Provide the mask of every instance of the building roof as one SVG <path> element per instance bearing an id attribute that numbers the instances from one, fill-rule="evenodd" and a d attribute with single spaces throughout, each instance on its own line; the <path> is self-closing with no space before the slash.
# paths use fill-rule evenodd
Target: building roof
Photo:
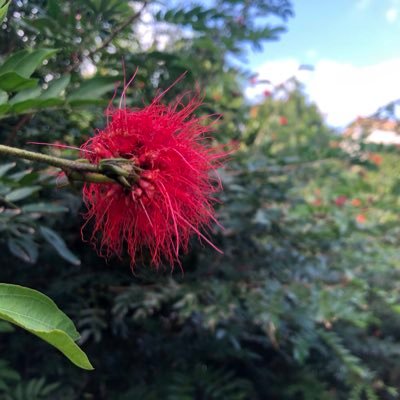
<path id="1" fill-rule="evenodd" d="M 371 143 L 387 145 L 400 145 L 400 123 L 394 120 L 374 118 L 372 117 L 359 117 L 347 127 L 344 132 L 344 136 L 356 140 L 361 140 L 367 143 Z"/>

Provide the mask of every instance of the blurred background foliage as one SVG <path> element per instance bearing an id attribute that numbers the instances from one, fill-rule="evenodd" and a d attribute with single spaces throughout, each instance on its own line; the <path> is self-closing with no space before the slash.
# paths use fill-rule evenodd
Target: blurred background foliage
<path id="1" fill-rule="evenodd" d="M 245 50 L 258 49 L 265 41 L 278 40 L 294 10 L 287 0 L 215 0 L 192 5 L 172 2 L 107 0 L 60 1 L 13 1 L 0 31 L 0 143 L 35 149 L 29 142 L 51 142 L 78 146 L 105 123 L 104 111 L 112 97 L 117 83 L 129 78 L 138 67 L 137 77 L 126 93 L 127 106 L 139 106 L 150 101 L 158 89 L 165 89 L 186 71 L 186 77 L 167 93 L 166 101 L 181 92 L 201 90 L 205 103 L 199 112 L 222 116 L 216 126 L 215 142 L 234 141 L 238 149 L 221 175 L 225 187 L 217 213 L 225 229 L 215 228 L 214 242 L 225 252 L 223 256 L 194 241 L 191 252 L 183 258 L 183 271 L 151 270 L 144 263 L 131 272 L 128 260 L 110 260 L 107 264 L 80 236 L 82 206 L 79 188 L 57 187 L 57 171 L 30 163 L 4 159 L 0 162 L 0 281 L 27 285 L 50 295 L 74 321 L 82 335 L 81 343 L 96 369 L 86 373 L 73 367 L 61 355 L 21 331 L 15 331 L 5 323 L 0 324 L 0 398 L 15 400 L 53 399 L 288 400 L 369 400 L 398 398 L 400 369 L 399 195 L 399 167 L 397 149 L 355 144 L 329 130 L 315 106 L 308 102 L 296 80 L 288 80 L 256 106 L 246 104 L 242 87 L 252 75 L 235 61 L 245 59 Z M 77 151 L 40 147 L 40 151 L 76 158 Z M 122 84 L 116 90 L 116 107 L 122 91 Z"/>

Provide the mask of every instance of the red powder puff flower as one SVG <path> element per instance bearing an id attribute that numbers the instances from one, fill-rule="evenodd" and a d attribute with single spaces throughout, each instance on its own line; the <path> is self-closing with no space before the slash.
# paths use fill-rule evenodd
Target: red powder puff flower
<path id="1" fill-rule="evenodd" d="M 88 210 L 85 216 L 87 222 L 93 221 L 92 242 L 100 235 L 99 253 L 107 257 L 113 254 L 121 256 L 125 245 L 130 256 L 132 268 L 137 258 L 146 252 L 150 254 L 152 265 L 159 266 L 164 260 L 172 266 L 176 261 L 179 265 L 179 253 L 188 251 L 189 237 L 194 234 L 220 252 L 207 237 L 207 230 L 215 220 L 213 206 L 213 194 L 220 189 L 220 184 L 216 171 L 227 153 L 210 146 L 206 135 L 212 127 L 204 125 L 204 118 L 194 117 L 193 112 L 201 105 L 201 100 L 196 97 L 179 96 L 174 103 L 167 105 L 161 103 L 162 93 L 146 107 L 140 109 L 119 108 L 106 110 L 110 121 L 106 127 L 82 145 L 82 155 L 92 163 L 100 163 L 105 159 L 119 159 L 119 167 L 132 173 L 128 180 L 129 186 L 114 183 L 99 184 L 85 182 L 83 192 L 83 198 Z"/>

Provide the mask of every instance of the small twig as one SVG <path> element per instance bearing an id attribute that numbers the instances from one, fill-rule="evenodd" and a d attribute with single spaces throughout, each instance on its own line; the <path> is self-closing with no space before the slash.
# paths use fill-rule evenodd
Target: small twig
<path id="1" fill-rule="evenodd" d="M 89 53 L 88 57 L 92 57 L 95 54 L 103 49 L 108 46 L 115 37 L 124 29 L 129 25 L 133 23 L 137 18 L 139 18 L 142 13 L 147 5 L 147 1 L 148 0 L 144 1 L 142 6 L 140 10 L 134 14 L 124 22 L 113 30 L 111 32 L 109 37 L 97 48 Z"/>
<path id="2" fill-rule="evenodd" d="M 7 138 L 5 142 L 6 145 L 12 145 L 15 140 L 19 130 L 29 121 L 32 116 L 31 114 L 26 114 L 20 119 L 13 129 L 10 134 Z"/>
<path id="3" fill-rule="evenodd" d="M 125 29 L 128 25 L 132 24 L 135 20 L 139 18 L 147 5 L 148 1 L 149 0 L 145 0 L 140 10 L 134 14 L 121 24 L 111 31 L 110 35 L 100 46 L 93 50 L 88 53 L 87 58 L 91 58 L 97 53 L 102 50 L 110 44 L 121 31 Z M 72 63 L 66 68 L 66 73 L 70 72 L 76 68 L 82 61 L 81 56 L 78 56 L 77 53 L 73 53 L 74 59 Z"/>

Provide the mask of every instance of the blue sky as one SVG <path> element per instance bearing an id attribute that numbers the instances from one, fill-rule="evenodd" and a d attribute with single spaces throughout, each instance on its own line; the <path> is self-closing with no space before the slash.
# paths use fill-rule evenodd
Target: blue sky
<path id="1" fill-rule="evenodd" d="M 266 43 L 263 51 L 259 53 L 253 52 L 248 54 L 249 65 L 252 70 L 259 73 L 259 77 L 269 79 L 276 84 L 295 74 L 298 64 L 313 64 L 316 71 L 298 77 L 305 83 L 307 92 L 311 99 L 317 103 L 331 125 L 343 126 L 359 115 L 368 115 L 387 102 L 400 98 L 400 0 L 293 0 L 296 16 L 288 21 L 288 32 L 282 35 L 279 41 Z M 258 96 L 265 88 L 258 86 L 248 88 L 247 93 L 251 97 Z"/>

